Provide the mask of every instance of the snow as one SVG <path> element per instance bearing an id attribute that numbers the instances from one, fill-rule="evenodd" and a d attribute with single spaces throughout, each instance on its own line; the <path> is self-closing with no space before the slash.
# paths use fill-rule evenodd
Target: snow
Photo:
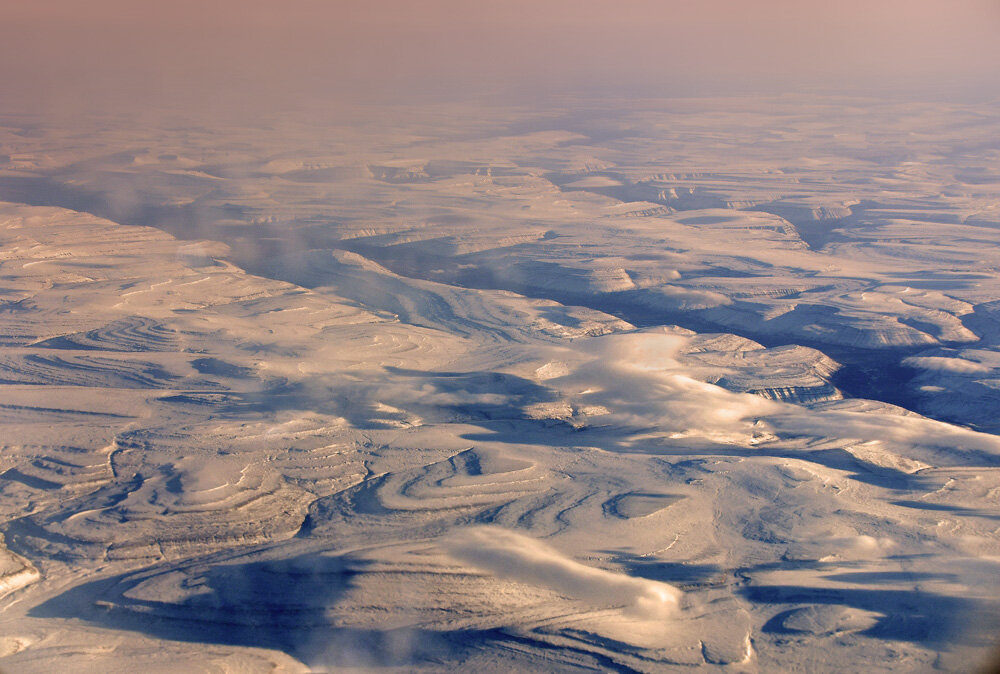
<path id="1" fill-rule="evenodd" d="M 285 120 L 272 128 L 178 126 L 150 115 L 140 123 L 38 120 L 33 133 L 0 116 L 0 182 L 0 669 L 7 671 L 317 671 L 332 670 L 635 671 L 920 671 L 986 659 L 997 622 L 1000 495 L 1000 276 L 995 106 L 790 97 L 771 100 L 573 100 L 546 112 L 478 105 L 371 111 L 359 122 Z"/>

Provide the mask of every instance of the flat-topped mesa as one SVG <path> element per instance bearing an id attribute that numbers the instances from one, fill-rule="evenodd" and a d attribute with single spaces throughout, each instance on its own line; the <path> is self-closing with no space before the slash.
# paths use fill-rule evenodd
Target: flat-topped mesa
<path id="1" fill-rule="evenodd" d="M 758 204 L 757 209 L 778 215 L 794 223 L 807 222 L 837 221 L 851 216 L 853 212 L 851 207 L 861 203 L 858 199 L 841 199 L 837 200 L 806 198 L 787 198 L 765 204 Z"/>
<path id="2" fill-rule="evenodd" d="M 720 369 L 726 373 L 712 379 L 712 383 L 732 391 L 751 393 L 776 401 L 800 404 L 842 399 L 843 395 L 831 382 L 831 377 L 840 369 L 841 365 L 818 350 L 800 346 L 784 346 L 767 349 L 763 348 L 719 351 L 702 351 L 688 354 L 687 359 Z"/>

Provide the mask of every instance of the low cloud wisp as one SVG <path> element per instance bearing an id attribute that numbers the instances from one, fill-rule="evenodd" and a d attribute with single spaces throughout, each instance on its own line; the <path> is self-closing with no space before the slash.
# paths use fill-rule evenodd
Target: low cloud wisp
<path id="1" fill-rule="evenodd" d="M 458 530 L 444 539 L 444 548 L 454 558 L 501 578 L 543 587 L 601 608 L 622 607 L 629 615 L 648 620 L 663 620 L 677 613 L 683 595 L 679 589 L 666 583 L 637 578 L 585 565 L 571 559 L 534 538 L 508 530 L 495 527 L 475 527 Z"/>

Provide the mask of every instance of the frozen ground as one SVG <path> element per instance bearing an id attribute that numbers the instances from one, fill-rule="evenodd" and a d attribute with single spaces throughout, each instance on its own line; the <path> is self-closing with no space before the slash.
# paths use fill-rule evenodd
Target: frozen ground
<path id="1" fill-rule="evenodd" d="M 996 105 L 908 104 L 849 99 L 786 97 L 754 100 L 571 101 L 547 111 L 447 106 L 345 113 L 326 119 L 203 126 L 167 112 L 155 119 L 0 117 L 0 670 L 5 672 L 328 671 L 596 671 L 867 672 L 970 671 L 993 650 L 1000 614 L 1000 118 Z"/>

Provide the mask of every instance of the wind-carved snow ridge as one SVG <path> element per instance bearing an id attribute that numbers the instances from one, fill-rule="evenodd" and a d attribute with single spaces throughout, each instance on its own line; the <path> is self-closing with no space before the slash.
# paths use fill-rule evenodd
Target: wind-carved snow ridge
<path id="1" fill-rule="evenodd" d="M 678 610 L 684 593 L 670 584 L 632 577 L 582 564 L 566 557 L 554 549 L 531 537 L 496 527 L 479 527 L 455 530 L 443 542 L 443 546 L 451 556 L 501 578 L 541 586 L 600 607 L 623 607 L 628 615 L 648 620 L 662 620 L 673 616 Z"/>

